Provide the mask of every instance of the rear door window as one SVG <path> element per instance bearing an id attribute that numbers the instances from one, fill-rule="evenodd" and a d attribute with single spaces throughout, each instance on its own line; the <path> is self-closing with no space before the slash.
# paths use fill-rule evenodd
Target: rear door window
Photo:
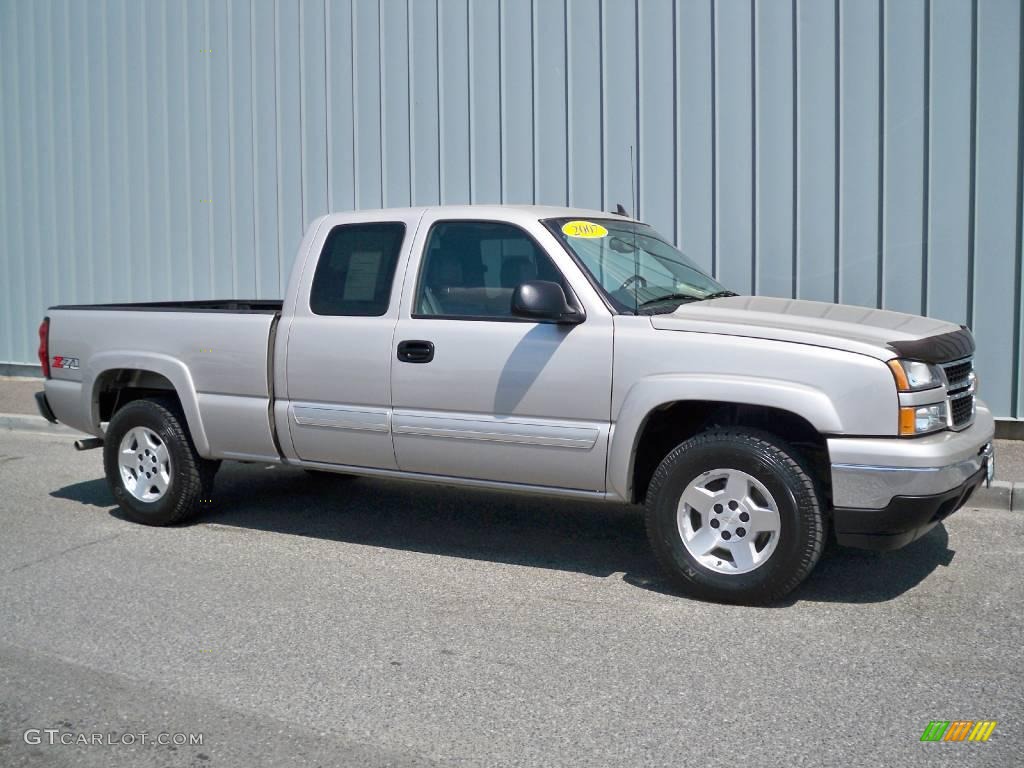
<path id="1" fill-rule="evenodd" d="M 387 313 L 396 266 L 406 231 L 405 224 L 400 222 L 375 222 L 369 223 L 338 225 L 329 234 L 314 275 L 310 295 L 310 309 L 314 314 L 344 316 L 380 316 Z"/>

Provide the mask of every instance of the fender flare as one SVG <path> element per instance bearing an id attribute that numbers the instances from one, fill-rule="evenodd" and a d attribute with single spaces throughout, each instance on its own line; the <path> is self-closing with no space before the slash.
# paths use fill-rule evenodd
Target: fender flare
<path id="1" fill-rule="evenodd" d="M 82 382 L 83 412 L 91 414 L 92 423 L 98 424 L 98 385 L 103 375 L 112 370 L 118 369 L 144 371 L 158 374 L 170 381 L 180 401 L 194 445 L 200 456 L 209 457 L 210 448 L 199 410 L 197 393 L 189 370 L 182 361 L 167 355 L 151 352 L 121 351 L 110 351 L 95 355 L 90 359 L 88 367 L 84 373 Z"/>
<path id="2" fill-rule="evenodd" d="M 640 436 L 651 414 L 661 407 L 684 401 L 705 401 L 770 407 L 789 412 L 801 417 L 822 434 L 835 434 L 844 432 L 842 420 L 831 398 L 821 390 L 805 384 L 782 380 L 733 375 L 710 376 L 706 374 L 672 374 L 646 378 L 633 385 L 627 393 L 613 426 L 610 439 L 606 480 L 609 494 L 631 501 L 633 469 Z"/>

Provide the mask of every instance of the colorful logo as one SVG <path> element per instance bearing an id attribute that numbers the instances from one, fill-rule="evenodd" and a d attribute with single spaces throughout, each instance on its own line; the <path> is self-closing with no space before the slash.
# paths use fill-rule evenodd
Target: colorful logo
<path id="1" fill-rule="evenodd" d="M 942 741 L 968 741 L 987 742 L 997 724 L 996 720 L 984 720 L 982 721 L 931 721 L 924 730 L 919 741 L 929 741 L 933 742 Z"/>

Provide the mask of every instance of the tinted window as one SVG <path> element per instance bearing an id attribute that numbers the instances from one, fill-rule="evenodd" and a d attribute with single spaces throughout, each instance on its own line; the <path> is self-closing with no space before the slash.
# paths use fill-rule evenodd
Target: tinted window
<path id="1" fill-rule="evenodd" d="M 515 287 L 528 280 L 546 280 L 559 283 L 568 292 L 563 279 L 548 257 L 525 232 L 513 225 L 496 222 L 443 222 L 433 226 L 427 243 L 415 305 L 417 316 L 511 317 L 511 298 Z"/>
<path id="2" fill-rule="evenodd" d="M 394 274 L 405 231 L 405 224 L 393 222 L 340 225 L 329 234 L 319 261 L 311 288 L 310 307 L 316 315 L 380 316 L 387 312 Z"/>

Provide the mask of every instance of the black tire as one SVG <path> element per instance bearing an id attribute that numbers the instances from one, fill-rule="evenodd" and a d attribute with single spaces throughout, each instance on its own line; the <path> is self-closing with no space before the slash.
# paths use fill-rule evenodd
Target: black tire
<path id="1" fill-rule="evenodd" d="M 674 587 L 691 596 L 712 601 L 748 604 L 765 604 L 777 601 L 798 586 L 812 571 L 823 551 L 826 528 L 820 494 L 813 478 L 799 454 L 777 437 L 761 431 L 742 428 L 719 428 L 694 436 L 673 449 L 660 464 L 651 480 L 646 499 L 646 528 L 655 557 Z M 680 498 L 690 482 L 705 472 L 719 468 L 740 470 L 758 480 L 773 497 L 779 512 L 779 534 L 775 548 L 763 563 L 747 573 L 721 573 L 703 565 L 684 546 L 677 515 Z"/>
<path id="2" fill-rule="evenodd" d="M 147 525 L 162 526 L 183 521 L 198 510 L 204 500 L 209 503 L 215 475 L 221 462 L 203 459 L 198 455 L 177 402 L 168 398 L 153 398 L 132 401 L 116 412 L 109 423 L 104 440 L 104 467 L 108 484 L 120 508 L 130 520 Z M 164 494 L 157 500 L 148 502 L 135 498 L 125 487 L 119 466 L 118 455 L 121 441 L 128 430 L 138 426 L 146 427 L 154 432 L 166 446 L 171 460 L 170 481 Z"/>

